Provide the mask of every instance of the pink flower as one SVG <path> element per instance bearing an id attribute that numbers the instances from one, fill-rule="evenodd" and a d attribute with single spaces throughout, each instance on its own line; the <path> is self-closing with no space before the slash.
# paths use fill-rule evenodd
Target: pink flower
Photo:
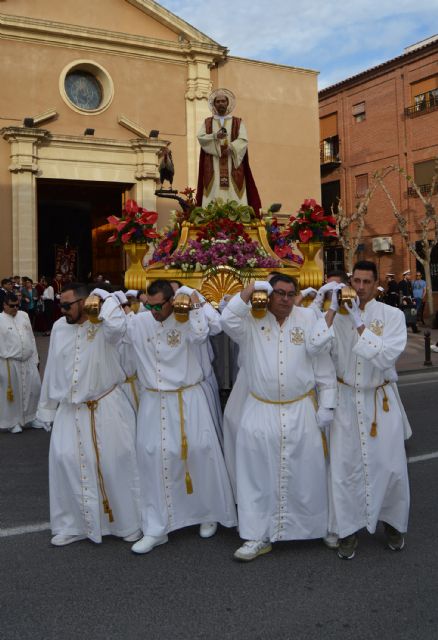
<path id="1" fill-rule="evenodd" d="M 300 239 L 301 242 L 306 243 L 313 237 L 313 233 L 312 230 L 307 228 L 308 229 L 303 229 L 298 232 Z"/>

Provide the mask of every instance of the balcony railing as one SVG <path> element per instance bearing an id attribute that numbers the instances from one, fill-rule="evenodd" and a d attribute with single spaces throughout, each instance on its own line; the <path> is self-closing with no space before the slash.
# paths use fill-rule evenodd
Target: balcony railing
<path id="1" fill-rule="evenodd" d="M 431 191 L 432 185 L 430 184 L 422 184 L 424 185 L 419 185 L 419 189 L 422 195 L 427 196 L 431 195 Z M 418 196 L 417 191 L 412 187 L 408 187 L 407 192 L 407 196 L 411 198 L 417 198 Z M 436 183 L 434 192 L 438 194 L 438 183 Z"/>
<path id="2" fill-rule="evenodd" d="M 339 157 L 339 139 L 338 135 L 327 138 L 320 142 L 320 165 L 339 165 L 341 161 Z"/>
<path id="3" fill-rule="evenodd" d="M 405 108 L 405 115 L 410 118 L 434 111 L 438 109 L 438 90 L 436 89 L 416 97 L 416 103 L 413 105 Z"/>

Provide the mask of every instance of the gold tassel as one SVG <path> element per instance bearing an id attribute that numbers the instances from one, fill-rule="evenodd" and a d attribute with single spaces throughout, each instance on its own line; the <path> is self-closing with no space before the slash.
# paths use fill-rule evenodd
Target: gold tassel
<path id="1" fill-rule="evenodd" d="M 327 439 L 325 433 L 321 431 L 321 435 L 323 447 L 324 457 L 327 458 L 328 456 L 328 446 Z"/>
<path id="2" fill-rule="evenodd" d="M 109 505 L 109 503 L 108 499 L 104 499 L 106 500 L 103 500 L 104 513 L 108 514 L 109 522 L 113 522 L 114 520 L 112 510 Z"/>
<path id="3" fill-rule="evenodd" d="M 185 434 L 184 434 L 182 438 L 181 449 L 181 459 L 183 460 L 187 460 L 188 454 L 188 447 L 187 438 Z"/>
<path id="4" fill-rule="evenodd" d="M 377 424 L 376 422 L 372 422 L 372 424 L 370 434 L 371 437 L 376 437 L 377 435 Z"/>
<path id="5" fill-rule="evenodd" d="M 193 493 L 193 488 L 192 481 L 190 475 L 188 471 L 186 471 L 185 477 L 186 489 L 186 493 L 189 495 Z"/>
<path id="6" fill-rule="evenodd" d="M 389 412 L 389 402 L 385 392 L 384 392 L 385 394 L 383 400 L 383 411 L 385 412 Z"/>
<path id="7" fill-rule="evenodd" d="M 14 401 L 14 394 L 13 389 L 11 383 L 10 364 L 8 359 L 6 359 L 8 381 L 8 383 L 6 395 L 7 399 L 10 403 Z"/>

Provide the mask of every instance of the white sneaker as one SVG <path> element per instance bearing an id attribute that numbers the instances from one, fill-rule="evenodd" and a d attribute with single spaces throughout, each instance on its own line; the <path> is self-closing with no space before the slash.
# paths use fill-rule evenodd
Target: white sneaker
<path id="1" fill-rule="evenodd" d="M 141 530 L 137 530 L 137 531 L 127 536 L 123 537 L 123 540 L 127 542 L 135 542 L 139 540 L 142 536 L 142 534 Z"/>
<path id="2" fill-rule="evenodd" d="M 19 424 L 16 425 L 9 429 L 9 432 L 15 434 L 20 433 L 22 432 L 22 428 Z"/>
<path id="3" fill-rule="evenodd" d="M 149 552 L 155 547 L 167 543 L 168 539 L 167 535 L 156 537 L 148 535 L 145 535 L 137 542 L 131 547 L 131 551 L 138 554 L 144 554 Z"/>
<path id="4" fill-rule="evenodd" d="M 38 419 L 36 417 L 31 423 L 30 425 L 32 428 L 39 429 L 45 429 L 45 424 Z"/>
<path id="5" fill-rule="evenodd" d="M 58 534 L 53 536 L 51 540 L 51 544 L 55 546 L 63 546 L 82 540 L 86 539 L 86 536 L 80 535 L 68 535 Z"/>
<path id="6" fill-rule="evenodd" d="M 250 561 L 256 558 L 261 555 L 268 553 L 272 550 L 272 546 L 270 542 L 266 541 L 259 540 L 257 541 L 246 541 L 234 554 L 234 558 L 238 560 L 245 561 Z"/>
<path id="7" fill-rule="evenodd" d="M 200 525 L 200 527 L 199 534 L 201 538 L 209 538 L 215 535 L 215 534 L 217 530 L 217 524 L 218 523 L 215 522 L 211 523 L 204 523 Z"/>
<path id="8" fill-rule="evenodd" d="M 337 534 L 333 533 L 328 533 L 323 539 L 324 544 L 330 549 L 337 549 L 339 546 L 339 539 Z"/>
<path id="9" fill-rule="evenodd" d="M 432 349 L 430 350 L 436 353 L 438 353 L 438 346 L 434 345 L 431 345 L 430 349 Z"/>

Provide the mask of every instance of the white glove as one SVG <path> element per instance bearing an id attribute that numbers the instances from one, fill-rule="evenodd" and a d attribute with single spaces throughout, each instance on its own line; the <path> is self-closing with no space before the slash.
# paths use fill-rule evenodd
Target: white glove
<path id="1" fill-rule="evenodd" d="M 325 295 L 328 291 L 333 291 L 334 288 L 338 286 L 339 283 L 335 282 L 331 282 L 324 285 L 318 290 L 316 295 L 312 304 L 317 305 L 321 309 L 324 301 Z"/>
<path id="2" fill-rule="evenodd" d="M 125 294 L 127 296 L 129 296 L 137 298 L 138 292 L 138 290 L 134 290 L 130 289 L 131 290 L 127 290 Z"/>
<path id="3" fill-rule="evenodd" d="M 344 306 L 348 313 L 355 327 L 358 328 L 364 325 L 364 323 L 360 313 L 359 304 L 357 299 L 351 301 L 351 307 L 347 302 Z"/>
<path id="4" fill-rule="evenodd" d="M 53 423 L 49 422 L 44 422 L 44 428 L 46 432 L 50 432 L 52 428 Z"/>
<path id="5" fill-rule="evenodd" d="M 316 416 L 317 423 L 320 429 L 324 429 L 330 427 L 333 421 L 334 415 L 334 409 L 325 408 L 320 406 L 317 411 Z"/>
<path id="6" fill-rule="evenodd" d="M 219 313 L 222 313 L 225 308 L 232 297 L 231 295 L 227 294 L 225 294 L 222 298 L 219 303 L 218 308 Z"/>
<path id="7" fill-rule="evenodd" d="M 106 300 L 111 294 L 107 291 L 99 288 L 95 288 L 90 294 L 91 295 L 95 295 L 99 296 L 102 300 Z"/>
<path id="8" fill-rule="evenodd" d="M 266 291 L 268 294 L 268 296 L 272 294 L 273 289 L 269 282 L 265 281 L 260 281 L 258 280 L 254 282 L 254 291 Z"/>
<path id="9" fill-rule="evenodd" d="M 300 291 L 302 298 L 305 298 L 309 296 L 313 297 L 317 294 L 317 290 L 312 287 L 309 287 Z"/>
<path id="10" fill-rule="evenodd" d="M 183 286 L 179 288 L 176 290 L 174 295 L 175 297 L 180 294 L 185 294 L 191 296 L 195 291 L 196 290 L 187 286 L 183 285 Z"/>
<path id="11" fill-rule="evenodd" d="M 123 291 L 119 290 L 120 291 L 117 291 L 112 294 L 113 296 L 121 305 L 129 303 L 125 293 Z"/>
<path id="12" fill-rule="evenodd" d="M 338 283 L 336 287 L 333 288 L 332 293 L 330 307 L 329 307 L 332 311 L 337 312 L 339 308 L 339 306 L 337 292 L 341 289 L 346 286 L 344 283 Z"/>

